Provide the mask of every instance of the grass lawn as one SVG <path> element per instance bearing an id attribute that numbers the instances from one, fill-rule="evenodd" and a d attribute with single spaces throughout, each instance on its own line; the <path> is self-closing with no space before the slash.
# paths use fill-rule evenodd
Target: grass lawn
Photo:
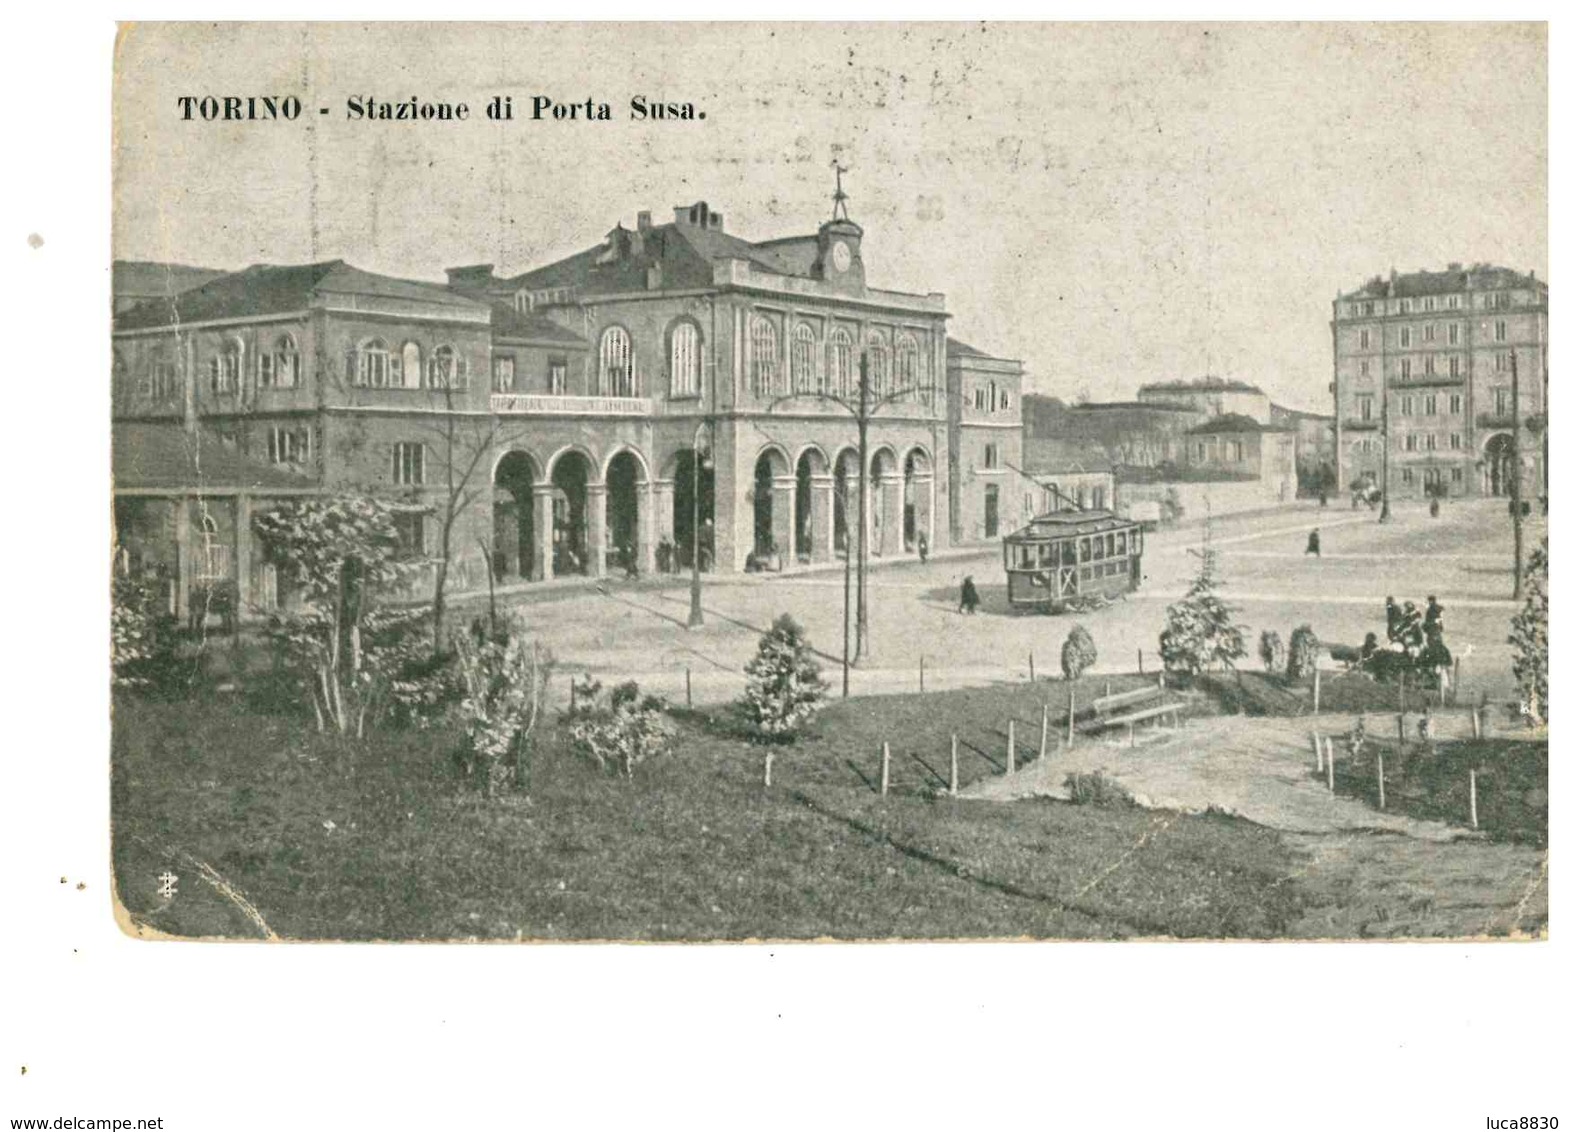
<path id="1" fill-rule="evenodd" d="M 550 728 L 543 738 L 530 798 L 481 799 L 452 771 L 450 731 L 384 732 L 358 747 L 319 737 L 298 717 L 269 714 L 236 695 L 202 691 L 175 703 L 119 697 L 114 730 L 115 867 L 120 898 L 135 921 L 174 935 L 256 937 L 260 930 L 199 874 L 204 863 L 247 898 L 271 929 L 284 938 L 393 939 L 643 939 L 1237 936 L 1288 935 L 1308 899 L 1291 875 L 1297 858 L 1277 833 L 1226 817 L 1039 802 L 1000 805 L 945 798 L 950 732 L 961 734 L 961 780 L 1001 771 L 1008 718 L 1016 721 L 1019 762 L 1035 757 L 1042 699 L 1060 713 L 1068 698 L 1060 683 L 1045 683 L 834 703 L 808 739 L 777 754 L 773 789 L 762 789 L 762 753 L 735 735 L 725 716 L 680 712 L 677 752 L 640 768 L 633 782 L 606 777 Z M 876 795 L 883 741 L 895 751 L 892 796 Z M 182 878 L 172 900 L 158 895 L 158 877 L 167 869 Z M 1091 696 L 1104 691 L 1104 678 L 1080 682 Z"/>
<path id="2" fill-rule="evenodd" d="M 1545 848 L 1548 840 L 1548 746 L 1545 740 L 1494 739 L 1442 741 L 1429 748 L 1415 742 L 1400 745 L 1369 738 L 1358 758 L 1349 755 L 1349 745 L 1336 740 L 1336 787 L 1376 807 L 1378 801 L 1377 756 L 1383 754 L 1386 806 L 1392 811 L 1455 825 L 1468 825 L 1470 820 L 1470 770 L 1477 770 L 1477 804 L 1479 829 L 1496 839 Z"/>

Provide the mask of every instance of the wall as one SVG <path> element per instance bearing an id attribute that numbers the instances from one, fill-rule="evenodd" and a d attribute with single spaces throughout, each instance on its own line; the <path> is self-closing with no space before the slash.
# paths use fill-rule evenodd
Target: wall
<path id="1" fill-rule="evenodd" d="M 1173 488 L 1184 509 L 1186 520 L 1201 519 L 1206 515 L 1220 515 L 1258 510 L 1277 506 L 1294 498 L 1294 484 L 1290 495 L 1282 495 L 1280 486 L 1256 480 L 1189 482 L 1158 481 L 1149 483 L 1119 482 L 1117 490 L 1118 507 L 1124 511 L 1136 503 L 1165 501 Z"/>

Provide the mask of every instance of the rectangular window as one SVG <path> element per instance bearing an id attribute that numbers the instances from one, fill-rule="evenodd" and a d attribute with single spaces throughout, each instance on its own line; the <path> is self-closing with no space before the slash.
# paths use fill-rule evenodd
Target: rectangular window
<path id="1" fill-rule="evenodd" d="M 1417 451 L 1417 438 L 1416 434 L 1412 433 L 1404 436 L 1402 446 L 1405 451 L 1412 452 Z"/>
<path id="2" fill-rule="evenodd" d="M 1502 373 L 1508 371 L 1508 355 L 1504 353 L 1495 353 L 1494 358 L 1494 367 L 1495 373 Z"/>
<path id="3" fill-rule="evenodd" d="M 1449 436 L 1449 446 L 1451 450 L 1460 450 L 1462 446 L 1462 441 L 1460 433 L 1451 433 Z"/>
<path id="4" fill-rule="evenodd" d="M 1448 324 L 1448 344 L 1457 346 L 1460 342 L 1460 324 L 1457 322 L 1452 322 Z"/>
<path id="5" fill-rule="evenodd" d="M 509 393 L 514 390 L 515 380 L 515 358 L 511 355 L 495 355 L 492 362 L 493 391 L 500 393 Z"/>
<path id="6" fill-rule="evenodd" d="M 427 517 L 423 512 L 407 511 L 396 511 L 393 516 L 394 526 L 397 536 L 400 557 L 406 558 L 417 558 L 427 554 L 427 538 L 428 530 Z"/>
<path id="7" fill-rule="evenodd" d="M 1450 468 L 1450 478 L 1452 482 L 1458 484 L 1462 482 L 1463 478 L 1463 469 L 1459 467 Z"/>
<path id="8" fill-rule="evenodd" d="M 1495 341 L 1501 342 L 1506 340 L 1506 322 L 1501 319 L 1495 321 L 1493 329 L 1493 336 Z"/>
<path id="9" fill-rule="evenodd" d="M 1206 456 L 1206 445 L 1202 442 L 1198 442 L 1195 447 L 1196 455 L 1196 462 L 1204 463 Z"/>
<path id="10" fill-rule="evenodd" d="M 1411 301 L 1408 299 L 1400 299 L 1399 301 L 1398 308 L 1400 313 L 1410 313 L 1411 309 Z"/>
<path id="11" fill-rule="evenodd" d="M 1002 410 L 1008 410 L 1010 406 L 1009 394 L 1008 390 L 1004 389 L 1000 391 L 1000 399 L 999 403 Z"/>
<path id="12" fill-rule="evenodd" d="M 1424 414 L 1428 416 L 1437 415 L 1438 409 L 1438 399 L 1436 394 L 1430 394 L 1425 397 L 1424 404 Z"/>
<path id="13" fill-rule="evenodd" d="M 1408 395 L 1400 398 L 1400 413 L 1404 416 L 1410 416 L 1414 415 L 1414 398 Z"/>
<path id="14" fill-rule="evenodd" d="M 175 398 L 178 387 L 175 364 L 165 360 L 160 360 L 153 363 L 151 378 L 151 397 L 156 400 L 165 400 Z"/>
<path id="15" fill-rule="evenodd" d="M 1361 420 L 1370 422 L 1373 418 L 1373 398 L 1369 395 L 1363 395 L 1357 397 L 1358 407 L 1358 415 Z"/>
<path id="16" fill-rule="evenodd" d="M 302 465 L 308 461 L 310 454 L 310 430 L 308 426 L 293 428 L 282 426 L 272 426 L 268 432 L 268 461 L 276 465 Z"/>
<path id="17" fill-rule="evenodd" d="M 1403 468 L 1401 474 L 1403 483 L 1408 485 L 1414 483 L 1414 473 L 1412 468 Z"/>
<path id="18" fill-rule="evenodd" d="M 1425 323 L 1423 329 L 1423 340 L 1426 342 L 1432 342 L 1436 340 L 1436 326 L 1432 323 Z"/>
<path id="19" fill-rule="evenodd" d="M 983 449 L 983 467 L 987 469 L 995 469 L 998 465 L 998 446 L 993 443 L 987 443 Z"/>
<path id="20" fill-rule="evenodd" d="M 1229 443 L 1229 457 L 1232 462 L 1239 462 L 1242 458 L 1242 443 L 1233 441 Z"/>
<path id="21" fill-rule="evenodd" d="M 1429 354 L 1424 357 L 1423 362 L 1423 366 L 1424 374 L 1431 375 L 1435 373 L 1436 363 L 1436 359 L 1434 355 Z"/>
<path id="22" fill-rule="evenodd" d="M 1410 326 L 1401 326 L 1399 333 L 1399 343 L 1401 347 L 1410 347 L 1412 340 Z"/>
<path id="23" fill-rule="evenodd" d="M 1511 414 L 1511 390 L 1506 387 L 1495 387 L 1493 391 L 1495 403 L 1495 413 L 1501 416 Z"/>
<path id="24" fill-rule="evenodd" d="M 1461 394 L 1451 394 L 1449 400 L 1449 410 L 1451 414 L 1461 414 L 1463 407 L 1463 398 Z"/>
<path id="25" fill-rule="evenodd" d="M 1457 378 L 1462 376 L 1461 364 L 1463 360 L 1458 356 L 1451 356 L 1448 360 L 1449 375 L 1453 378 Z"/>
<path id="26" fill-rule="evenodd" d="M 1400 375 L 1402 379 L 1408 380 L 1412 377 L 1411 358 L 1402 358 L 1400 361 Z"/>
<path id="27" fill-rule="evenodd" d="M 1359 331 L 1359 348 L 1365 350 L 1371 348 L 1371 333 L 1369 329 L 1364 328 Z"/>
<path id="28" fill-rule="evenodd" d="M 1371 302 L 1363 302 L 1361 305 L 1361 314 L 1364 316 L 1371 316 L 1374 312 L 1374 304 Z"/>
<path id="29" fill-rule="evenodd" d="M 1449 295 L 1447 305 L 1449 309 L 1454 310 L 1459 309 L 1461 305 L 1460 295 Z"/>
<path id="30" fill-rule="evenodd" d="M 417 442 L 396 442 L 392 447 L 392 482 L 398 486 L 422 486 L 425 482 L 425 444 Z"/>
<path id="31" fill-rule="evenodd" d="M 1359 361 L 1359 377 L 1370 377 L 1370 362 L 1366 359 Z"/>
<path id="32" fill-rule="evenodd" d="M 1428 451 L 1437 451 L 1437 435 L 1431 433 L 1426 435 L 1425 440 L 1425 449 Z"/>
<path id="33" fill-rule="evenodd" d="M 553 395 L 564 395 L 566 391 L 567 363 L 565 358 L 557 357 L 551 357 L 548 363 L 548 385 L 549 393 Z"/>

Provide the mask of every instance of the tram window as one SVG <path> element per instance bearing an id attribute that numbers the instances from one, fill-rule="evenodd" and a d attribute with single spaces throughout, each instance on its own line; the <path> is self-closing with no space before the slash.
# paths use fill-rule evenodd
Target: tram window
<path id="1" fill-rule="evenodd" d="M 1028 544 L 1017 546 L 1018 557 L 1020 566 L 1025 569 L 1034 569 L 1034 548 Z"/>
<path id="2" fill-rule="evenodd" d="M 1120 556 L 1125 556 L 1128 550 L 1127 539 L 1127 535 L 1125 531 L 1116 536 L 1117 540 L 1116 553 Z"/>
<path id="3" fill-rule="evenodd" d="M 1042 567 L 1055 565 L 1057 561 L 1057 543 L 1044 543 L 1041 548 L 1041 553 L 1040 564 Z"/>
<path id="4" fill-rule="evenodd" d="M 1079 543 L 1080 560 L 1087 562 L 1092 560 L 1092 543 L 1090 538 L 1082 538 Z"/>

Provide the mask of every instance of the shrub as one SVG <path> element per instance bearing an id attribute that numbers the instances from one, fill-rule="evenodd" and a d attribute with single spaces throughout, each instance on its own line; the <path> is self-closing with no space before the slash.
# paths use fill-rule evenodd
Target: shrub
<path id="1" fill-rule="evenodd" d="M 1106 775 L 1104 771 L 1098 769 L 1088 774 L 1077 772 L 1070 773 L 1065 782 L 1068 789 L 1071 803 L 1104 807 L 1135 807 L 1136 803 L 1130 791 L 1116 779 Z"/>
<path id="2" fill-rule="evenodd" d="M 181 662 L 177 619 L 167 611 L 165 595 L 157 585 L 117 574 L 112 588 L 111 629 L 111 661 L 112 681 L 115 686 L 157 693 L 169 692 L 191 679 L 197 661 Z"/>
<path id="3" fill-rule="evenodd" d="M 635 766 L 669 751 L 675 734 L 674 726 L 666 715 L 664 701 L 654 696 L 639 697 L 638 684 L 628 681 L 612 689 L 608 705 L 601 707 L 598 702 L 598 685 L 586 701 L 580 691 L 575 717 L 568 731 L 578 748 L 593 758 L 602 769 L 632 778 Z"/>
<path id="4" fill-rule="evenodd" d="M 1512 620 L 1508 641 L 1515 649 L 1513 672 L 1524 711 L 1531 719 L 1546 722 L 1548 718 L 1548 548 L 1545 536 L 1540 546 L 1533 551 L 1528 561 L 1524 578 L 1524 603 Z"/>
<path id="5" fill-rule="evenodd" d="M 553 663 L 550 652 L 527 638 L 520 623 L 509 621 L 495 633 L 460 634 L 456 640 L 457 669 L 465 692 L 459 709 L 464 723 L 463 767 L 471 776 L 482 780 L 486 794 L 493 797 L 508 784 L 526 792 L 530 786 L 535 730 L 541 718 Z"/>
<path id="6" fill-rule="evenodd" d="M 803 629 L 787 614 L 779 617 L 760 640 L 756 656 L 745 666 L 747 681 L 742 706 L 747 719 L 767 741 L 790 742 L 822 707 L 827 690 Z"/>
<path id="7" fill-rule="evenodd" d="M 1086 671 L 1094 665 L 1097 659 L 1096 648 L 1092 637 L 1086 628 L 1079 624 L 1074 624 L 1067 636 L 1061 649 L 1061 666 L 1064 676 L 1070 681 L 1075 681 Z"/>
<path id="8" fill-rule="evenodd" d="M 1159 647 L 1164 667 L 1171 672 L 1191 675 L 1207 671 L 1217 662 L 1230 669 L 1247 652 L 1241 626 L 1232 624 L 1233 609 L 1218 596 L 1217 557 L 1213 550 L 1204 549 L 1200 570 L 1183 600 L 1168 607 L 1166 627 L 1159 637 Z"/>
<path id="9" fill-rule="evenodd" d="M 319 728 L 362 738 L 385 704 L 394 678 L 413 656 L 415 647 L 403 630 L 423 613 L 416 611 L 381 611 L 377 604 L 420 564 L 403 557 L 391 506 L 370 498 L 332 497 L 290 503 L 257 517 L 255 527 L 273 561 L 297 583 L 305 603 L 299 610 L 274 617 L 269 634 L 286 671 L 295 677 L 295 687 L 306 692 Z"/>
<path id="10" fill-rule="evenodd" d="M 1309 625 L 1302 625 L 1294 629 L 1291 636 L 1286 664 L 1287 675 L 1291 680 L 1309 680 L 1317 667 L 1321 649 L 1320 642 Z"/>
<path id="11" fill-rule="evenodd" d="M 1261 634 L 1258 647 L 1259 656 L 1269 673 L 1277 673 L 1286 666 L 1286 649 L 1278 633 L 1269 629 Z"/>

